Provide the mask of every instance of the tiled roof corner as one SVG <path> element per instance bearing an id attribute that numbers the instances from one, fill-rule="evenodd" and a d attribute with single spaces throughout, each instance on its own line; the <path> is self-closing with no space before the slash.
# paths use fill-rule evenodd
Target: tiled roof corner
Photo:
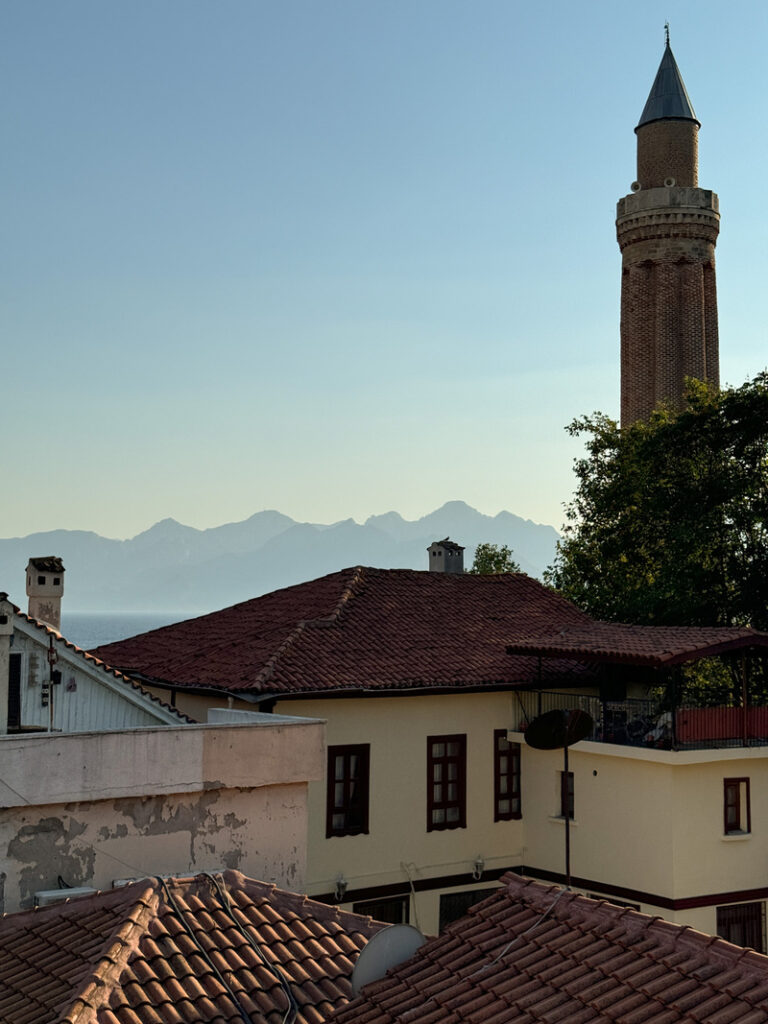
<path id="1" fill-rule="evenodd" d="M 320 1024 L 351 997 L 350 975 L 360 948 L 384 925 L 246 877 L 232 870 L 220 875 L 201 874 L 193 877 L 144 880 L 118 889 L 40 909 L 12 914 L 0 919 L 0 1019 L 5 1024 L 138 1024 L 207 1021 L 271 1024 L 283 1019 L 290 1003 L 297 1008 L 296 1024 Z"/>
<path id="2" fill-rule="evenodd" d="M 331 1016 L 328 1024 L 434 1024 L 455 1021 L 459 1024 L 689 1024 L 764 1024 L 768 1019 L 768 958 L 681 925 L 510 874 L 503 876 L 501 887 L 384 978 L 365 987 L 357 998 Z"/>

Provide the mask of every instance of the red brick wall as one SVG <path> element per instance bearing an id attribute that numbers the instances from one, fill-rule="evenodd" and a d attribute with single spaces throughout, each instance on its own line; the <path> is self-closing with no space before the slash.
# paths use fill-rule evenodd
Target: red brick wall
<path id="1" fill-rule="evenodd" d="M 637 180 L 644 189 L 663 186 L 667 178 L 674 178 L 677 186 L 694 187 L 698 186 L 698 125 L 691 121 L 660 120 L 637 128 Z"/>
<path id="2" fill-rule="evenodd" d="M 719 226 L 715 197 L 698 189 L 658 189 L 651 195 L 641 193 L 620 202 L 617 234 L 623 257 L 621 316 L 621 423 L 625 425 L 648 416 L 660 402 L 681 408 L 687 376 L 719 384 L 719 371 L 714 252 Z"/>

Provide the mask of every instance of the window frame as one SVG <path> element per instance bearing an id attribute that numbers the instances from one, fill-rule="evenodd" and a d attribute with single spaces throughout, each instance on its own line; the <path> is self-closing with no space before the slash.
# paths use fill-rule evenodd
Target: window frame
<path id="1" fill-rule="evenodd" d="M 750 777 L 745 777 L 723 778 L 723 823 L 724 835 L 746 835 L 751 834 L 751 808 Z M 742 786 L 744 786 L 744 802 L 746 814 L 746 828 L 742 827 Z M 732 807 L 736 810 L 736 819 L 735 826 L 729 823 L 729 811 Z M 735 800 L 728 797 L 735 793 Z"/>
<path id="2" fill-rule="evenodd" d="M 737 942 L 738 938 L 745 937 L 758 939 L 751 945 L 743 948 L 753 948 L 758 952 L 764 954 L 766 947 L 766 910 L 764 900 L 738 904 L 732 904 L 716 907 L 716 934 L 727 941 L 743 946 L 743 942 Z M 740 931 L 742 935 L 735 935 L 733 931 Z"/>
<path id="3" fill-rule="evenodd" d="M 427 736 L 427 832 L 466 828 L 466 792 L 467 738 L 466 734 Z M 458 794 L 456 801 L 442 800 L 434 800 L 434 785 L 444 786 L 451 782 L 457 783 Z M 453 743 L 459 743 L 459 752 L 456 756 L 446 754 L 439 756 L 433 755 L 433 746 L 440 743 L 446 745 Z M 457 766 L 456 779 L 450 779 L 447 771 L 445 779 L 435 780 L 435 768 L 439 764 L 447 769 L 453 764 Z M 458 808 L 458 819 L 451 821 L 447 821 L 447 812 L 454 807 Z M 434 822 L 434 813 L 441 810 L 446 812 L 446 821 Z"/>
<path id="4" fill-rule="evenodd" d="M 370 917 L 374 920 L 392 924 L 410 924 L 410 894 L 396 896 L 371 899 L 353 902 L 352 907 L 352 913 Z M 399 914 L 393 912 L 399 910 Z"/>
<path id="5" fill-rule="evenodd" d="M 335 745 L 327 747 L 326 803 L 326 838 L 369 834 L 370 788 L 370 744 L 351 744 Z M 352 804 L 351 786 L 356 780 L 363 786 L 359 798 L 361 822 L 359 826 L 334 827 L 333 820 L 335 815 L 342 813 L 346 816 L 350 813 Z M 352 779 L 349 770 L 349 759 L 355 755 L 362 760 L 356 779 Z M 341 780 L 336 780 L 335 762 L 337 757 L 345 757 L 344 773 Z M 345 796 L 342 804 L 337 803 L 335 797 L 336 783 L 343 782 L 345 789 Z"/>
<path id="6" fill-rule="evenodd" d="M 507 740 L 507 729 L 496 729 L 493 734 L 494 740 L 494 822 L 521 819 L 522 815 L 521 786 L 521 743 Z M 510 811 L 501 811 L 499 805 L 502 800 L 507 800 L 510 805 Z M 505 754 L 508 759 L 508 766 L 506 771 L 502 771 L 502 758 Z M 506 750 L 499 749 L 502 740 L 508 745 Z M 507 793 L 502 792 L 505 781 L 507 785 Z"/>
<path id="7" fill-rule="evenodd" d="M 559 817 L 565 820 L 567 817 L 572 823 L 575 819 L 575 787 L 574 772 L 570 770 L 566 772 L 561 770 L 559 773 L 560 787 L 560 810 Z"/>

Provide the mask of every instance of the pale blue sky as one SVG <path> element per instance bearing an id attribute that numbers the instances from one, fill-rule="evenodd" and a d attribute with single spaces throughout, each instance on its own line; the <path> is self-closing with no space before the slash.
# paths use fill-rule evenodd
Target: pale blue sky
<path id="1" fill-rule="evenodd" d="M 199 528 L 242 518 L 266 506 L 303 520 L 330 521 L 396 509 L 414 518 L 455 497 L 491 514 L 503 508 L 558 527 L 574 482 L 570 463 L 580 448 L 562 429 L 576 415 L 596 409 L 618 416 L 620 258 L 614 231 L 615 204 L 635 177 L 635 127 L 663 53 L 663 21 L 670 20 L 673 48 L 700 121 L 700 185 L 719 192 L 723 219 L 718 251 L 722 378 L 736 384 L 768 365 L 765 172 L 768 4 L 671 1 L 524 4 L 515 0 L 249 0 L 3 0 L 0 5 L 2 232 L 2 537 L 65 526 L 129 537 L 167 515 Z"/>

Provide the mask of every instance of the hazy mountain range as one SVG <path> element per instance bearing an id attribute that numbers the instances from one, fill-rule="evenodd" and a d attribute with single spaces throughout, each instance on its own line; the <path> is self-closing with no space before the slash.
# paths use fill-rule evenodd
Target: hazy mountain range
<path id="1" fill-rule="evenodd" d="M 260 511 L 244 521 L 198 531 L 168 518 L 126 541 L 108 539 L 90 531 L 63 530 L 35 533 L 23 538 L 0 539 L 0 586 L 19 607 L 26 608 L 24 572 L 29 556 L 55 555 L 62 557 L 66 569 L 64 603 L 67 611 L 209 611 L 356 564 L 387 568 L 427 569 L 427 545 L 446 536 L 465 546 L 465 567 L 470 567 L 477 543 L 486 542 L 509 545 L 523 570 L 538 577 L 553 558 L 558 534 L 552 526 L 536 524 L 506 511 L 488 517 L 460 501 L 452 501 L 416 521 L 406 521 L 395 511 L 369 517 L 362 526 L 350 518 L 330 525 L 299 523 L 277 511 Z"/>

